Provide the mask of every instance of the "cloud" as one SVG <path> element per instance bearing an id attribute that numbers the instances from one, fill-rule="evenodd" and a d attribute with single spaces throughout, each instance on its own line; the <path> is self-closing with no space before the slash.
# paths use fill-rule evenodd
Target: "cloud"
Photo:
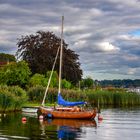
<path id="1" fill-rule="evenodd" d="M 111 51 L 112 52 L 121 50 L 119 48 L 115 46 L 108 42 L 100 42 L 102 43 L 98 43 L 99 49 L 106 52 L 110 52 Z"/>
<path id="2" fill-rule="evenodd" d="M 135 68 L 129 68 L 127 73 L 130 75 L 134 75 L 137 69 Z"/>
<path id="3" fill-rule="evenodd" d="M 23 0 L 25 1 L 17 0 L 1 0 L 0 3 L 0 52 L 11 53 L 15 53 L 17 49 L 16 42 L 17 44 L 17 38 L 21 38 L 21 35 L 34 34 L 37 30 L 52 31 L 57 35 L 60 36 L 61 24 L 61 16 L 64 15 L 65 16 L 64 25 L 64 38 L 69 45 L 69 48 L 75 51 L 79 55 L 81 66 L 84 72 L 84 76 L 88 75 L 92 77 L 97 79 L 132 78 L 140 78 L 140 69 L 139 71 L 140 63 L 140 46 L 139 48 L 140 41 L 140 37 L 138 33 L 140 29 L 139 25 L 140 25 L 140 0 L 130 0 L 132 1 L 124 0 L 80 0 L 80 2 L 73 0 L 69 1 L 63 0 L 59 1 L 59 0 L 54 1 L 44 0 Z"/>

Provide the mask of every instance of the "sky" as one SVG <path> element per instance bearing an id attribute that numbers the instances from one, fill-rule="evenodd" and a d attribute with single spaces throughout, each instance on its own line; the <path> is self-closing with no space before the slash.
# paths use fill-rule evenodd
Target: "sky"
<path id="1" fill-rule="evenodd" d="M 81 64 L 81 68 L 83 71 L 83 77 L 90 77 L 94 79 L 100 80 L 109 79 L 107 80 L 118 79 L 140 79 L 140 0 L 0 0 L 0 52 L 3 53 L 15 54 L 17 50 L 17 45 L 18 39 L 22 36 L 33 34 L 40 30 L 45 31 L 51 31 L 55 34 L 60 37 L 61 27 L 61 16 L 64 15 L 64 39 L 69 45 L 68 47 L 79 55 L 79 61 Z"/>

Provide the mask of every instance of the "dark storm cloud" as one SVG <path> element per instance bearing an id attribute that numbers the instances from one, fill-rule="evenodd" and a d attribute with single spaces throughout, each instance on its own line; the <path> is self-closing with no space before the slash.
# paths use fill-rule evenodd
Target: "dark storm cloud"
<path id="1" fill-rule="evenodd" d="M 77 52 L 79 55 L 81 66 L 84 72 L 84 76 L 88 75 L 92 76 L 97 79 L 114 78 L 140 78 L 140 46 L 139 48 L 140 40 L 140 36 L 136 36 L 130 32 L 136 31 L 140 29 L 140 2 L 137 0 L 87 0 L 74 1 L 76 0 L 54 0 L 56 1 L 46 0 L 1 0 L 0 3 L 0 52 L 11 53 L 15 53 L 17 49 L 16 42 L 17 44 L 17 38 L 21 38 L 21 35 L 34 34 L 37 30 L 53 31 L 56 35 L 60 36 L 61 15 L 65 15 L 64 30 L 64 37 L 70 48 Z"/>

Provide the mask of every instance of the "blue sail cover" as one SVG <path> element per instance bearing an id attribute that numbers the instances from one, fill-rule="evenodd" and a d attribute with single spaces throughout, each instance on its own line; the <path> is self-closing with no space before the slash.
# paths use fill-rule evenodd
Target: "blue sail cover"
<path id="1" fill-rule="evenodd" d="M 59 105 L 68 106 L 73 106 L 82 105 L 86 103 L 84 102 L 80 102 L 82 101 L 78 102 L 73 102 L 65 101 L 61 95 L 62 94 L 58 93 L 58 103 Z"/>

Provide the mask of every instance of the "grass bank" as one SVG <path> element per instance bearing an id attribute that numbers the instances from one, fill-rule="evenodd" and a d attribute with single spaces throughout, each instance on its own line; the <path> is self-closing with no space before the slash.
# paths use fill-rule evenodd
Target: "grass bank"
<path id="1" fill-rule="evenodd" d="M 135 93 L 131 93 L 126 91 L 123 89 L 110 89 L 112 90 L 106 89 L 101 89 L 95 90 L 91 89 L 93 90 L 85 90 L 81 91 L 75 90 L 62 90 L 62 95 L 65 100 L 72 101 L 85 101 L 89 103 L 89 105 L 98 107 L 98 105 L 103 106 L 123 107 L 129 107 L 140 106 L 140 95 Z M 12 111 L 21 110 L 22 107 L 25 106 L 31 107 L 40 106 L 44 95 L 45 89 L 45 87 L 40 86 L 32 87 L 30 88 L 26 91 L 21 88 L 17 86 L 9 86 L 11 87 L 5 86 L 0 86 L 0 112 Z M 47 106 L 53 106 L 57 101 L 57 96 L 58 90 L 54 88 L 50 88 L 47 95 L 46 100 L 45 102 Z"/>
<path id="2" fill-rule="evenodd" d="M 99 90 L 99 89 L 97 90 L 86 90 L 82 91 L 72 90 L 62 90 L 62 95 L 64 98 L 65 99 L 71 101 L 79 101 L 81 100 L 86 101 L 91 105 L 98 106 L 98 105 L 102 106 L 106 106 L 123 107 L 136 106 L 140 105 L 140 95 L 135 93 L 127 92 L 126 90 L 122 89 L 105 89 Z M 42 104 L 41 103 L 44 95 L 45 89 L 45 88 L 41 86 L 37 86 L 29 89 L 27 92 L 29 102 Z M 46 98 L 46 102 L 47 104 L 51 104 L 56 103 L 57 99 L 57 89 L 53 88 L 49 90 Z"/>

